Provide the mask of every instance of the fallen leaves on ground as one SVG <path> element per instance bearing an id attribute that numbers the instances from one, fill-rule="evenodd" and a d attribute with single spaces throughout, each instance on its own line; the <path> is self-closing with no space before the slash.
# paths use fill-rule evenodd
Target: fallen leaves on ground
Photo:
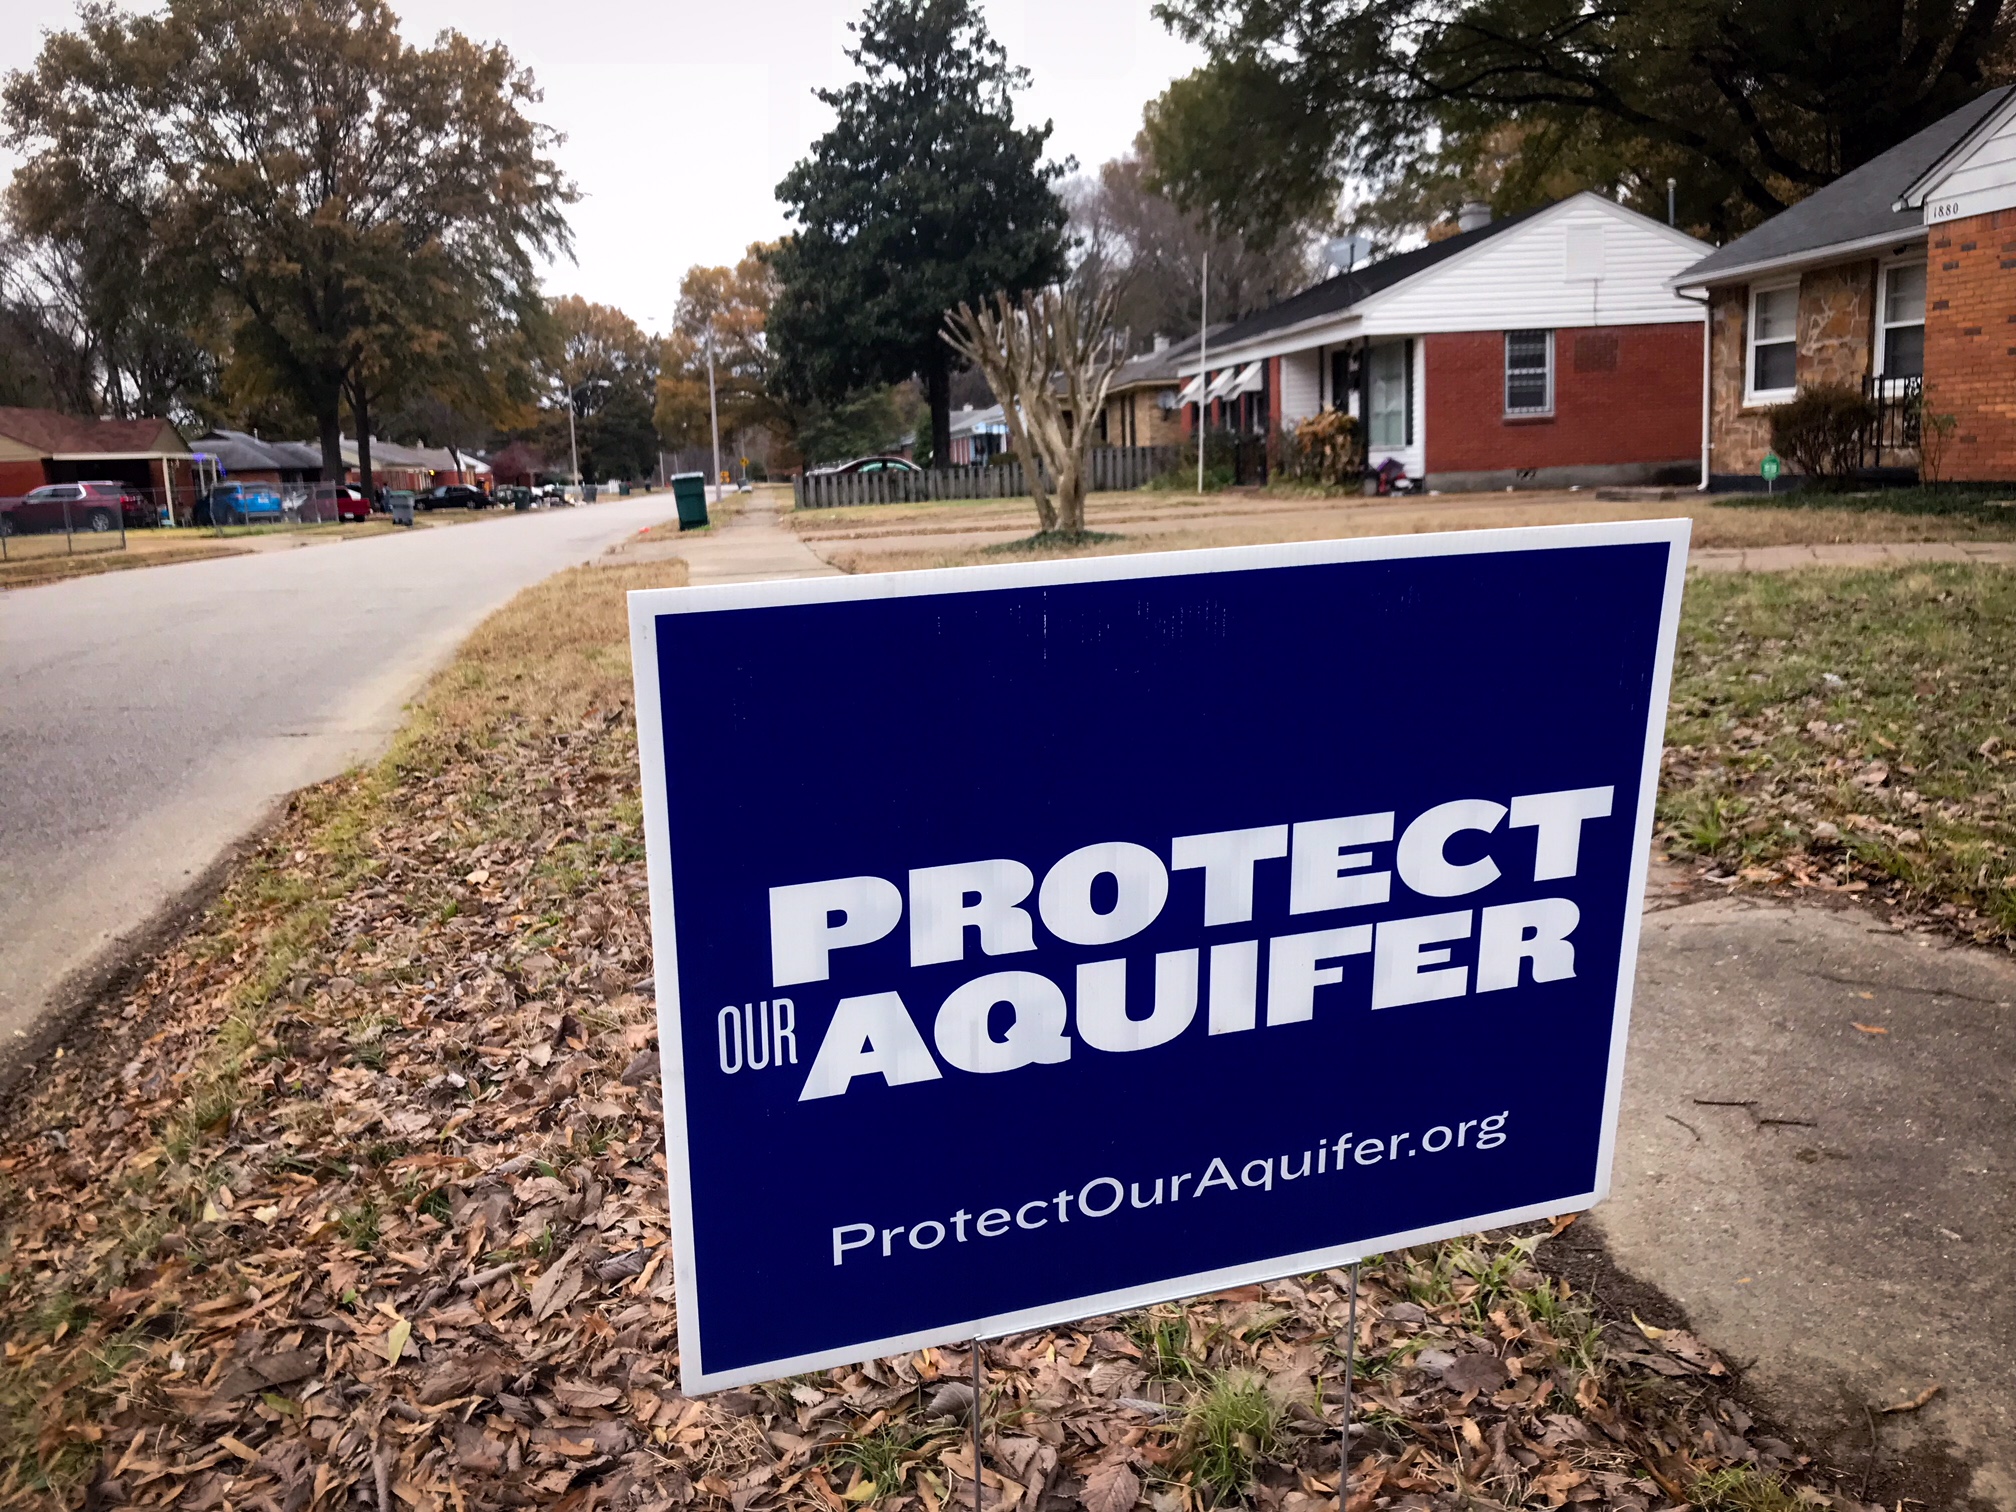
<path id="1" fill-rule="evenodd" d="M 1696 575 L 1687 583 L 1659 809 L 1662 841 L 1676 854 L 1704 860 L 1708 883 L 1768 888 L 1807 897 L 1858 896 L 1887 909 L 1895 923 L 2016 949 L 2016 576 L 1999 567 L 1941 565 L 1852 571 L 1815 569 L 1796 573 Z"/>
<path id="2" fill-rule="evenodd" d="M 693 1400 L 680 1393 L 621 590 L 665 577 L 661 567 L 572 573 L 526 595 L 484 628 L 432 688 L 384 764 L 307 792 L 210 914 L 33 1081 L 0 1144 L 0 1499 L 19 1506 L 465 1511 L 488 1508 L 945 1512 L 972 1505 L 970 1352 L 934 1349 Z M 1343 1498 L 1348 1512 L 1522 1506 L 1646 1509 L 1676 1505 L 1704 1473 L 1796 1479 L 1816 1505 L 1845 1506 L 1792 1448 L 1752 1424 L 1713 1353 L 1684 1331 L 1609 1327 L 1532 1264 L 1538 1233 L 1400 1252 L 1365 1265 L 1356 1338 L 1358 1440 Z M 983 1348 L 984 1512 L 1189 1512 L 1237 1501 L 1271 1512 L 1325 1512 L 1338 1501 L 1347 1278 L 1334 1271 L 993 1342 Z"/>

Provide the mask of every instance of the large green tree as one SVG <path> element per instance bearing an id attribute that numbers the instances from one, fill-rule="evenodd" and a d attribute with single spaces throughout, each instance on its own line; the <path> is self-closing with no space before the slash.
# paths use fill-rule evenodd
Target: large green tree
<path id="1" fill-rule="evenodd" d="M 25 233 L 89 249 L 117 236 L 145 252 L 154 277 L 193 310 L 222 312 L 239 392 L 256 395 L 263 385 L 315 419 L 327 470 L 340 476 L 341 407 L 348 401 L 361 442 L 368 444 L 373 410 L 424 384 L 507 368 L 528 323 L 541 319 L 535 264 L 569 243 L 563 208 L 573 194 L 549 157 L 555 137 L 528 115 L 539 93 L 507 51 L 447 31 L 425 49 L 406 45 L 384 0 L 171 0 L 150 15 L 87 2 L 75 30 L 48 35 L 34 68 L 8 76 L 4 96 L 6 145 L 24 156 L 9 202 Z"/>
<path id="2" fill-rule="evenodd" d="M 1066 170 L 1043 159 L 1050 126 L 1017 127 L 1011 97 L 1028 79 L 989 35 L 973 0 L 872 0 L 847 54 L 861 76 L 841 89 L 819 91 L 837 121 L 777 188 L 798 226 L 774 258 L 778 287 L 768 326 L 781 390 L 795 402 L 838 403 L 865 387 L 921 377 L 930 407 L 934 456 L 949 454 L 951 352 L 939 335 L 946 315 L 961 303 L 977 303 L 998 290 L 1013 294 L 1052 281 L 1063 273 L 1063 209 L 1051 185 Z"/>
<path id="3" fill-rule="evenodd" d="M 583 481 L 645 478 L 656 470 L 658 439 L 652 416 L 658 377 L 658 346 L 622 310 L 567 295 L 552 302 L 549 316 L 558 357 L 552 362 L 559 410 L 548 410 L 538 433 L 548 455 L 566 455 L 570 444 L 565 405 L 574 409 L 574 444 L 578 449 Z"/>
<path id="4" fill-rule="evenodd" d="M 1433 204 L 1435 180 L 1496 196 L 1502 209 L 1578 183 L 1621 190 L 1663 213 L 1666 176 L 1678 181 L 1685 220 L 1715 235 L 1738 231 L 1866 161 L 1995 84 L 2013 78 L 2011 0 L 1160 0 L 1158 15 L 1207 51 L 1210 61 L 1150 106 L 1146 135 L 1160 178 L 1182 202 L 1261 239 L 1334 206 L 1346 186 Z"/>

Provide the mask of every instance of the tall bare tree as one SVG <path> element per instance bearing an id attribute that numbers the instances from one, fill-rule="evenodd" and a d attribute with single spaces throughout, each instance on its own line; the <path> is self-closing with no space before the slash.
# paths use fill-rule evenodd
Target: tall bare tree
<path id="1" fill-rule="evenodd" d="M 1114 327 L 1116 296 L 1112 287 L 1076 281 L 1071 286 L 1042 288 L 1014 299 L 1002 292 L 976 310 L 963 302 L 948 320 L 943 338 L 963 357 L 980 368 L 1002 404 L 1013 452 L 1021 460 L 1038 516 L 1040 533 L 1072 539 L 1083 536 L 1087 465 L 1098 413 L 1104 408 L 1114 375 L 1127 356 L 1125 336 Z"/>

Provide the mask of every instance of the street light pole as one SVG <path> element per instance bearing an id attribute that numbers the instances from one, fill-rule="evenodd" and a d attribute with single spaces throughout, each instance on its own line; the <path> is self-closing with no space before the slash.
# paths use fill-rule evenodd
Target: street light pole
<path id="1" fill-rule="evenodd" d="M 1197 434 L 1198 440 L 1197 463 L 1197 492 L 1201 495 L 1204 490 L 1206 394 L 1210 386 L 1208 364 L 1208 277 L 1209 257 L 1208 247 L 1202 257 L 1202 285 L 1200 299 L 1200 338 L 1199 351 L 1201 364 L 1197 402 Z"/>
<path id="2" fill-rule="evenodd" d="M 581 481 L 575 420 L 575 405 L 577 390 L 569 389 L 567 409 L 569 420 L 570 448 L 570 470 L 574 483 L 578 487 Z"/>
<path id="3" fill-rule="evenodd" d="M 712 439 L 714 502 L 719 504 L 721 496 L 721 460 L 714 363 L 713 330 L 710 322 L 707 328 L 705 341 L 707 361 L 711 435 Z"/>

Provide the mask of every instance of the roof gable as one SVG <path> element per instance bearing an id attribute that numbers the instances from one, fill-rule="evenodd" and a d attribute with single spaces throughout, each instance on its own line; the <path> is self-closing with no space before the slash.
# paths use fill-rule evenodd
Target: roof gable
<path id="1" fill-rule="evenodd" d="M 2016 89 L 2011 89 L 1955 144 L 1900 194 L 1893 208 L 1900 211 L 1921 210 L 1927 225 L 2016 207 Z"/>
<path id="2" fill-rule="evenodd" d="M 1292 297 L 1212 333 L 1211 348 L 1233 348 L 1323 316 L 1343 314 L 1381 292 L 1457 256 L 1552 207 L 1547 205 L 1498 220 L 1485 226 L 1377 260 L 1361 268 L 1333 276 Z"/>
<path id="3" fill-rule="evenodd" d="M 1334 278 L 1212 337 L 1208 355 L 1214 364 L 1270 355 L 1354 334 L 1381 335 L 1592 324 L 1699 321 L 1699 308 L 1675 297 L 1667 286 L 1668 278 L 1705 249 L 1699 240 L 1601 195 L 1587 190 Z M 1590 274 L 1578 270 L 1578 251 L 1593 243 L 1596 266 Z M 1186 373 L 1198 368 L 1194 355 L 1182 363 Z"/>

